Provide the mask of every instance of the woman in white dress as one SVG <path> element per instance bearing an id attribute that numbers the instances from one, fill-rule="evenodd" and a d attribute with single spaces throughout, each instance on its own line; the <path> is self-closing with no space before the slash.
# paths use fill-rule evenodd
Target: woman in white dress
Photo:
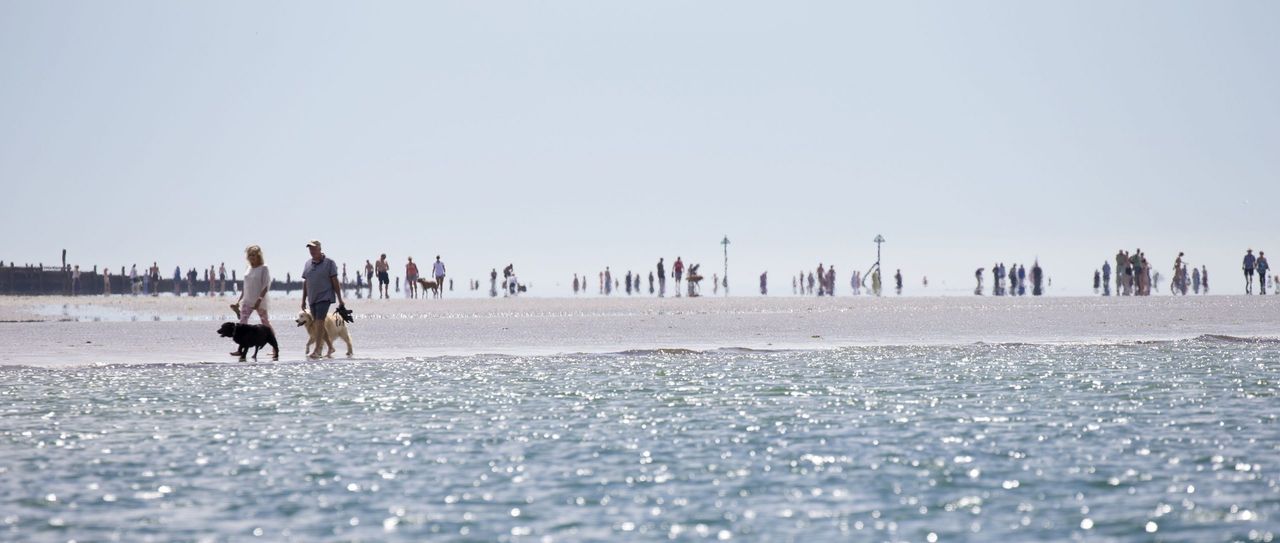
<path id="1" fill-rule="evenodd" d="M 271 278 L 260 247 L 256 245 L 245 248 L 246 258 L 250 267 L 244 275 L 244 282 L 239 301 L 231 307 L 239 309 L 239 324 L 248 324 L 248 319 L 252 313 L 257 312 L 262 325 L 271 327 L 268 316 L 269 305 L 268 294 L 271 282 Z"/>

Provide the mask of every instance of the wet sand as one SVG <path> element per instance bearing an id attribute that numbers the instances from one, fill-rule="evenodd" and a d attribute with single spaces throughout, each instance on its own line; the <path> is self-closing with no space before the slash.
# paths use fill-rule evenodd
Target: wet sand
<path id="1" fill-rule="evenodd" d="M 409 300 L 349 300 L 357 320 L 351 327 L 357 359 L 390 360 L 452 355 L 492 354 L 523 355 L 665 349 L 820 349 L 859 345 L 922 345 L 988 343 L 1099 343 L 1186 339 L 1208 334 L 1247 338 L 1280 336 L 1280 297 L 1236 296 L 1114 298 L 864 297 L 831 298 L 791 297 L 677 298 L 545 298 Z M 215 334 L 216 325 L 233 318 L 227 306 L 235 298 L 113 297 L 0 297 L 0 342 L 10 347 L 0 354 L 0 365 L 69 366 L 124 363 L 231 362 L 232 342 Z M 282 346 L 281 361 L 302 361 L 305 333 L 292 323 L 301 303 L 295 298 L 273 299 L 272 319 Z"/>

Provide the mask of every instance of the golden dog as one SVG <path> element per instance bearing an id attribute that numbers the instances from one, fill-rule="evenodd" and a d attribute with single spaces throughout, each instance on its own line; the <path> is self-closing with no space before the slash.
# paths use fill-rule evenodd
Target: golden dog
<path id="1" fill-rule="evenodd" d="M 435 280 L 431 280 L 422 278 L 418 278 L 417 281 L 424 295 L 427 290 L 431 290 L 433 293 L 433 297 L 438 298 L 440 297 L 440 287 Z"/>
<path id="2" fill-rule="evenodd" d="M 315 344 L 315 350 L 310 356 L 318 359 L 322 341 L 329 348 L 326 357 L 332 357 L 335 350 L 333 341 L 335 337 L 340 338 L 346 343 L 347 347 L 346 355 L 349 357 L 353 355 L 353 345 L 347 324 L 340 315 L 335 312 L 328 315 L 325 319 L 323 330 L 324 337 L 319 339 L 317 332 L 320 327 L 312 327 L 314 318 L 308 311 L 300 311 L 296 320 L 297 325 L 306 328 L 309 336 L 304 352 L 311 351 L 312 345 Z"/>

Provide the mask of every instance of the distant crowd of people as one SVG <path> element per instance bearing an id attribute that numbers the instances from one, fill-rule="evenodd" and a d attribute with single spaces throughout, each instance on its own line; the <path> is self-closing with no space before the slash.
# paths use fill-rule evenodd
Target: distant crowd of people
<path id="1" fill-rule="evenodd" d="M 1024 265 L 1016 264 L 1008 267 L 1003 263 L 993 264 L 991 271 L 993 281 L 991 292 L 993 296 L 1026 296 L 1029 285 L 1032 296 L 1042 296 L 1048 287 L 1052 286 L 1052 279 L 1047 279 L 1043 270 L 1036 259 L 1029 273 Z M 974 295 L 983 295 L 985 291 L 984 280 L 986 268 L 978 268 L 975 272 L 976 285 Z"/>
<path id="2" fill-rule="evenodd" d="M 1116 267 L 1112 268 L 1109 261 L 1104 261 L 1101 271 L 1095 269 L 1094 280 L 1094 288 L 1096 293 L 1101 285 L 1101 294 L 1106 297 L 1111 295 L 1110 278 L 1114 270 L 1116 295 L 1131 296 L 1147 296 L 1158 289 L 1161 278 L 1159 272 L 1153 270 L 1141 248 L 1129 253 L 1121 248 L 1114 257 Z M 1180 255 L 1175 270 L 1175 275 L 1182 265 Z"/>
<path id="3" fill-rule="evenodd" d="M 654 270 L 644 274 L 629 270 L 618 276 L 608 265 L 597 274 L 597 294 L 607 296 L 616 294 L 668 296 L 668 279 L 674 281 L 674 296 L 700 296 L 702 277 L 697 263 L 689 266 L 678 256 L 668 269 L 664 258 L 659 258 Z M 1096 295 L 1147 296 L 1159 291 L 1163 277 L 1140 248 L 1130 252 L 1122 249 L 1093 272 L 1092 287 Z M 118 276 L 105 266 L 88 273 L 101 283 L 101 289 L 83 283 L 80 265 L 62 267 L 71 277 L 71 294 L 113 294 L 113 283 L 127 285 L 121 294 L 158 296 L 161 292 L 161 270 L 156 262 L 140 271 L 137 265 L 120 267 Z M 221 264 L 200 269 L 175 267 L 169 287 L 173 294 L 220 296 L 240 292 L 238 273 Z M 990 270 L 992 296 L 1042 295 L 1053 284 L 1036 260 L 1030 269 L 1020 264 L 995 263 Z M 354 285 L 357 298 L 366 289 L 370 297 L 390 298 L 392 290 L 402 292 L 400 277 L 392 278 L 386 253 L 375 261 L 366 259 L 363 268 L 356 271 L 354 284 L 348 281 L 347 265 L 342 263 L 339 283 L 344 293 Z M 436 256 L 428 276 L 422 278 L 417 264 L 411 256 L 406 259 L 403 292 L 410 299 L 424 297 L 427 289 L 439 297 L 454 288 L 440 255 Z M 1174 262 L 1168 290 L 1174 295 L 1209 294 L 1210 284 L 1207 265 L 1191 266 L 1180 252 Z M 837 296 L 836 266 L 819 263 L 816 269 L 791 276 L 792 295 Z M 1246 294 L 1258 293 L 1266 295 L 1269 288 L 1275 294 L 1280 275 L 1273 276 L 1264 252 L 1247 249 L 1242 262 Z M 517 279 L 512 263 L 502 269 L 501 282 L 496 267 L 490 271 L 489 296 L 516 296 L 529 288 Z M 848 276 L 851 295 L 881 295 L 881 274 L 878 264 L 866 273 L 855 270 Z M 589 293 L 588 275 L 574 273 L 571 284 L 574 295 Z M 975 295 L 986 294 L 987 267 L 975 269 Z M 713 273 L 712 282 L 713 294 L 728 288 L 727 279 Z M 769 295 L 768 271 L 759 275 L 759 294 Z M 904 281 L 900 268 L 893 275 L 895 293 L 903 293 Z M 293 277 L 287 273 L 283 284 L 287 293 L 293 285 Z M 469 290 L 481 290 L 480 280 L 468 280 Z M 928 277 L 922 277 L 921 284 L 928 288 Z"/>
<path id="4" fill-rule="evenodd" d="M 1106 260 L 1100 269 L 1095 270 L 1093 280 L 1093 292 L 1106 296 L 1112 296 L 1112 275 L 1114 271 L 1115 296 L 1146 296 L 1159 291 L 1161 276 L 1159 272 L 1152 269 L 1145 254 L 1139 248 L 1130 253 L 1122 249 L 1114 257 L 1115 266 Z M 1185 252 L 1180 252 L 1173 263 L 1173 275 L 1170 281 L 1170 293 L 1174 295 L 1207 294 L 1211 291 L 1207 266 L 1192 267 L 1185 261 Z M 1274 285 L 1280 282 L 1280 276 L 1269 276 L 1270 266 L 1261 250 L 1255 258 L 1252 249 L 1247 249 L 1242 265 L 1245 281 L 1245 294 L 1254 294 L 1254 279 L 1257 275 L 1259 294 L 1266 294 L 1269 284 L 1275 294 Z"/>
<path id="5" fill-rule="evenodd" d="M 687 267 L 682 258 L 678 256 L 672 265 L 670 274 L 668 277 L 665 258 L 660 258 L 655 267 L 655 271 L 649 271 L 647 278 L 647 294 L 665 297 L 667 293 L 667 280 L 669 276 L 674 281 L 674 294 L 678 297 L 682 295 L 682 286 L 687 287 L 687 296 L 696 297 L 701 295 L 701 282 L 704 278 L 699 271 L 700 264 L 694 264 Z M 611 296 L 616 292 L 628 295 L 644 295 L 644 275 L 628 270 L 624 276 L 615 276 L 610 267 L 606 266 L 602 271 L 598 272 L 598 295 Z M 573 274 L 572 288 L 575 295 L 588 292 L 587 275 Z M 718 294 L 721 286 L 727 287 L 727 281 L 722 285 L 722 280 L 717 274 L 713 274 L 713 293 Z"/>
<path id="6" fill-rule="evenodd" d="M 659 259 L 654 270 L 645 275 L 630 270 L 621 275 L 615 274 L 608 265 L 597 274 L 597 294 L 604 296 L 623 294 L 629 296 L 646 294 L 666 297 L 668 279 L 674 280 L 674 295 L 693 297 L 700 296 L 702 276 L 698 273 L 699 263 L 687 267 L 681 257 L 677 257 L 668 271 L 664 257 Z M 803 272 L 791 277 L 792 295 L 836 296 L 837 279 L 835 267 L 820 263 L 814 271 Z M 871 294 L 881 295 L 881 277 L 879 268 L 874 265 L 867 278 L 862 272 L 855 271 L 849 276 L 852 295 Z M 572 292 L 576 295 L 589 293 L 587 274 L 574 274 L 571 283 Z M 713 273 L 712 282 L 713 294 L 718 294 L 721 288 L 728 289 L 727 279 Z M 759 293 L 766 296 L 769 292 L 769 280 L 767 271 L 759 275 Z M 900 269 L 894 275 L 896 292 L 901 295 L 903 288 L 903 277 Z M 923 285 L 928 287 L 928 278 L 923 278 Z M 871 284 L 866 284 L 868 277 Z"/>

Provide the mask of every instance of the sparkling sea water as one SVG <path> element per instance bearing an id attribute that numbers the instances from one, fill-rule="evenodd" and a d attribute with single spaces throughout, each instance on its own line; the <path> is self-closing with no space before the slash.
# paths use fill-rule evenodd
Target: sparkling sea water
<path id="1" fill-rule="evenodd" d="M 1280 529 L 1280 427 L 1276 417 L 1280 342 L 1208 336 L 1186 341 L 1111 344 L 858 347 L 813 351 L 645 351 L 555 356 L 476 356 L 386 360 L 224 364 L 158 364 L 60 368 L 0 367 L 0 539 L 8 541 L 336 540 L 529 541 L 626 540 L 912 541 L 1270 541 Z"/>

